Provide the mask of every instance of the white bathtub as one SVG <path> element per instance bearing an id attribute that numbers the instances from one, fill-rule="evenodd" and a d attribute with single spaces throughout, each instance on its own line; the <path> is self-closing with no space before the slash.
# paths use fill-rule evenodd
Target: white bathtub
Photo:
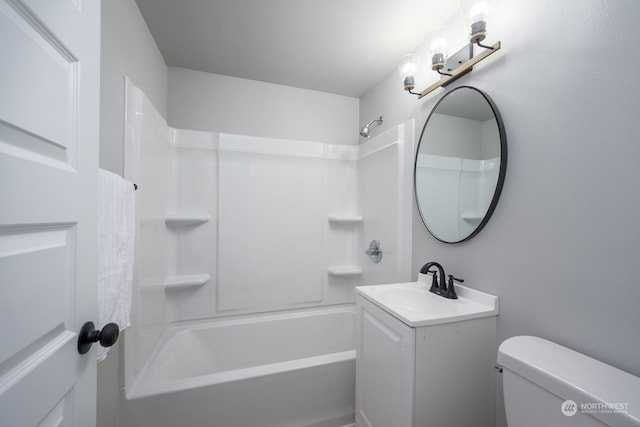
<path id="1" fill-rule="evenodd" d="M 355 373 L 355 307 L 351 305 L 338 306 L 282 312 L 264 315 L 244 316 L 179 325 L 168 330 L 122 402 L 121 427 L 328 427 L 352 425 L 354 417 Z"/>

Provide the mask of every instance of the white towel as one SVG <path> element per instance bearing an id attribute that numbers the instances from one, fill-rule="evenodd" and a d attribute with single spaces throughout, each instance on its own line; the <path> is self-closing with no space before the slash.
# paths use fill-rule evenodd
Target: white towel
<path id="1" fill-rule="evenodd" d="M 100 329 L 109 322 L 117 323 L 121 331 L 130 325 L 130 317 L 133 274 L 134 250 L 135 195 L 133 183 L 123 179 L 119 175 L 100 169 L 98 195 L 99 201 L 98 224 L 98 321 L 96 326 Z M 103 360 L 106 356 L 109 349 L 101 347 L 98 342 L 97 347 L 98 360 Z"/>

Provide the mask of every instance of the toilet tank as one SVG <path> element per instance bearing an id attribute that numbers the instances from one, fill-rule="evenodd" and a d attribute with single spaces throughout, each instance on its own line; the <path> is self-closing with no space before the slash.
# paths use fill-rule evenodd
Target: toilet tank
<path id="1" fill-rule="evenodd" d="M 587 356 L 544 339 L 530 336 L 518 336 L 507 339 L 500 345 L 498 353 L 498 363 L 503 367 L 503 384 L 506 416 L 509 427 L 571 426 L 580 427 L 601 426 L 630 427 L 640 427 L 640 378 Z"/>

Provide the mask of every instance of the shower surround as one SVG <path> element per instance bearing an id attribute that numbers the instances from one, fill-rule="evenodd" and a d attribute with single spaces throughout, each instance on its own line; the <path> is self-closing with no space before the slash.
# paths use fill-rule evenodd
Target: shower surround
<path id="1" fill-rule="evenodd" d="M 178 412 L 184 411 L 184 393 L 201 397 L 193 425 L 217 415 L 222 424 L 261 419 L 260 426 L 341 426 L 353 416 L 354 350 L 353 338 L 343 334 L 353 328 L 352 306 L 357 285 L 410 280 L 411 257 L 413 120 L 357 146 L 352 146 L 194 131 L 170 128 L 141 91 L 126 80 L 125 177 L 137 183 L 136 258 L 131 328 L 126 331 L 122 427 L 144 425 L 144 414 L 155 408 Z M 265 405 L 265 396 L 250 392 L 258 387 L 293 396 L 309 381 L 318 386 L 304 415 Z M 308 348 L 286 350 L 286 337 L 298 341 L 294 319 L 313 318 L 332 327 L 312 329 Z M 195 375 L 180 376 L 180 390 L 161 381 L 180 365 L 186 369 L 196 361 L 205 367 Z M 242 365 L 239 376 L 236 368 L 225 368 L 221 360 L 240 359 L 247 348 L 256 353 L 251 366 Z M 374 265 L 363 252 L 373 238 L 383 243 L 383 259 Z M 207 404 L 207 393 L 216 397 L 222 391 L 244 404 L 219 407 Z M 348 392 L 338 400 L 331 384 L 322 378 L 341 378 L 337 388 Z M 275 325 L 258 346 L 245 340 L 259 341 L 261 324 Z M 176 346 L 176 336 L 189 345 Z M 202 337 L 211 337 L 205 345 Z M 277 352 L 276 360 L 268 355 Z"/>

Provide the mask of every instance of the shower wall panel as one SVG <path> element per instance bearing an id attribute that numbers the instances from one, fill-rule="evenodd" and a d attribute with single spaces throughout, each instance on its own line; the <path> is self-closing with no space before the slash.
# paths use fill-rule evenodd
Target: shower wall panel
<path id="1" fill-rule="evenodd" d="M 166 214 L 167 218 L 182 219 L 167 222 L 167 228 L 171 252 L 168 262 L 170 269 L 168 277 L 174 279 L 173 283 L 187 284 L 191 282 L 194 286 L 177 287 L 167 292 L 166 317 L 167 322 L 210 317 L 214 314 L 212 301 L 215 297 L 215 276 L 217 269 L 217 230 L 215 213 L 217 212 L 218 146 L 218 134 L 179 129 L 175 131 L 172 169 L 174 186 L 171 202 Z"/>
<path id="2" fill-rule="evenodd" d="M 321 271 L 323 214 L 325 210 L 322 195 L 322 159 L 284 155 L 225 151 L 221 150 L 219 169 L 219 252 L 218 291 L 217 306 L 218 310 L 286 308 L 301 303 L 317 303 L 322 301 Z"/>
<path id="3" fill-rule="evenodd" d="M 165 312 L 166 298 L 163 284 L 168 273 L 169 245 L 164 218 L 173 190 L 172 161 L 172 148 L 173 131 L 166 123 L 141 90 L 137 88 L 127 79 L 125 83 L 126 91 L 125 164 L 125 177 L 138 185 L 136 193 L 136 234 L 134 280 L 132 300 L 131 326 L 124 333 L 126 352 L 125 375 L 127 386 L 131 383 L 146 361 L 166 327 Z"/>
<path id="4" fill-rule="evenodd" d="M 359 263 L 363 266 L 363 274 L 360 282 L 365 285 L 410 281 L 411 277 L 411 235 L 413 186 L 412 177 L 413 150 L 414 144 L 413 119 L 376 137 L 360 147 L 358 159 L 358 168 L 361 184 L 359 194 L 364 218 L 362 239 Z M 372 240 L 378 240 L 382 247 L 383 255 L 380 263 L 375 263 L 363 252 Z"/>

